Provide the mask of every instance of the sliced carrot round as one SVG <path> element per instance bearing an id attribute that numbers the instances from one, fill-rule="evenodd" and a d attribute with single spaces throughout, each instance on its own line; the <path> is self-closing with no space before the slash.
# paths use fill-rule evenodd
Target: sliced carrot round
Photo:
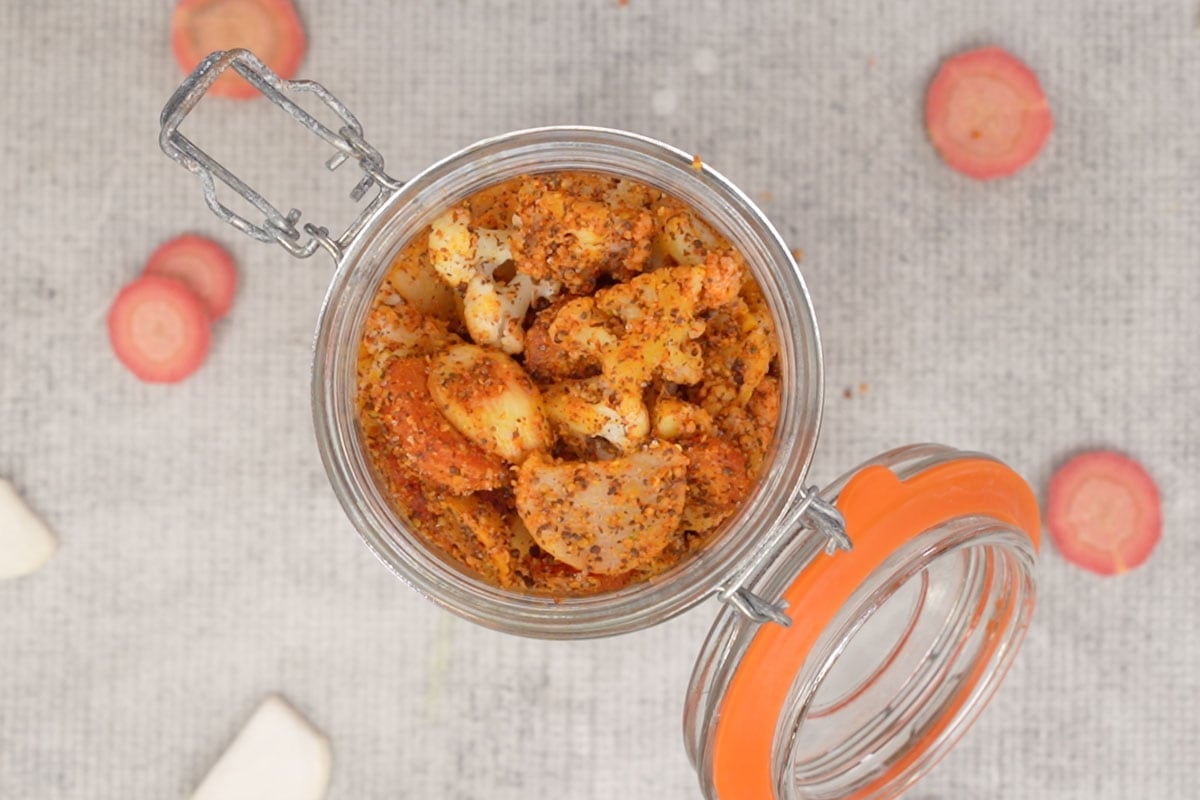
<path id="1" fill-rule="evenodd" d="M 944 62 L 930 86 L 926 97 L 925 120 L 929 137 L 943 159 L 954 169 L 973 178 L 984 180 L 1011 175 L 1030 163 L 1041 150 L 1054 126 L 1047 100 L 1036 75 L 1016 57 L 998 47 L 988 47 L 960 54 Z"/>
<path id="2" fill-rule="evenodd" d="M 306 50 L 306 35 L 291 0 L 180 0 L 176 6 L 172 22 L 172 46 L 177 60 L 185 73 L 190 73 L 200 61 L 214 51 L 241 48 L 250 50 L 278 75 L 286 79 L 294 77 Z M 258 91 L 231 70 L 220 76 L 209 90 L 214 95 L 243 99 L 257 97 Z"/>
<path id="3" fill-rule="evenodd" d="M 180 381 L 198 369 L 207 355 L 211 337 L 209 316 L 201 300 L 179 281 L 159 275 L 144 275 L 123 288 L 117 296 L 108 314 L 108 329 L 111 345 L 116 356 L 132 373 L 143 381 L 169 383 Z"/>
<path id="4" fill-rule="evenodd" d="M 1141 565 L 1149 556 L 1161 538 L 1161 503 L 1158 490 L 1153 480 L 1139 463 L 1124 455 L 1108 450 L 1097 450 L 1082 453 L 1072 458 L 1056 471 L 1050 482 L 1046 512 L 1048 529 L 1057 548 L 1067 560 L 1090 571 L 1104 575 L 1120 574 Z"/>
<path id="5" fill-rule="evenodd" d="M 152 253 L 146 264 L 145 273 L 165 276 L 181 282 L 199 297 L 213 320 L 219 319 L 227 313 L 232 304 L 237 284 L 237 271 L 233 260 L 227 251 L 214 241 L 194 234 L 184 234 L 167 241 Z"/>

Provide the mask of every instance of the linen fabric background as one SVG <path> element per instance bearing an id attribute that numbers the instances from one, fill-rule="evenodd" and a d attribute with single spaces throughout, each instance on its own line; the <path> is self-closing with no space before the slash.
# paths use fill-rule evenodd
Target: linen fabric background
<path id="1" fill-rule="evenodd" d="M 300 75 L 321 81 L 357 113 L 392 174 L 405 176 L 482 137 L 541 124 L 580 123 L 632 129 L 697 153 L 753 195 L 802 258 L 824 339 L 828 395 L 813 480 L 819 484 L 886 448 L 926 439 L 996 454 L 1040 487 L 1065 456 L 1087 446 L 1117 446 L 1143 461 L 1162 489 L 1166 535 L 1145 568 L 1107 581 L 1070 566 L 1048 545 L 1040 565 L 1040 606 L 1024 652 L 984 718 L 912 796 L 913 800 L 1192 797 L 1200 783 L 1200 578 L 1200 421 L 1200 35 L 1195 1 L 1013 0 L 675 2 L 325 2 L 296 0 L 311 42 Z M 480 629 L 434 607 L 389 574 L 359 542 L 329 489 L 312 439 L 308 381 L 312 330 L 333 266 L 322 253 L 303 263 L 224 226 L 204 208 L 199 183 L 158 151 L 158 112 L 182 77 L 169 48 L 170 3 L 46 2 L 0 9 L 0 66 L 4 79 L 0 381 L 0 470 L 59 534 L 61 550 L 39 574 L 0 584 L 0 798 L 178 798 L 191 790 L 264 695 L 280 690 L 332 738 L 335 766 L 328 798 L 698 798 L 679 731 L 683 698 L 693 661 L 717 608 L 711 602 L 651 631 L 575 644 L 525 640 Z M 190 229 L 219 239 L 239 261 L 242 286 L 202 371 L 176 387 L 141 385 L 114 361 L 103 326 L 108 303 L 161 240 Z M 1040 158 L 1016 178 L 981 185 L 943 166 L 922 131 L 923 91 L 942 58 L 990 42 L 1011 49 L 1040 74 L 1057 126 Z M 267 103 L 205 100 L 188 132 L 278 204 L 335 228 L 353 218 L 348 169 L 331 175 L 320 166 L 327 151 Z"/>

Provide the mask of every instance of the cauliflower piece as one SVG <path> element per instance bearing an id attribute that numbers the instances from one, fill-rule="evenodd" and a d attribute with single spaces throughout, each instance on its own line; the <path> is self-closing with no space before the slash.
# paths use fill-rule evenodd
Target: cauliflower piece
<path id="1" fill-rule="evenodd" d="M 589 347 L 586 353 L 576 352 L 574 339 L 567 336 L 569 324 L 567 320 L 576 318 L 575 312 L 569 312 L 552 335 L 551 328 L 567 305 L 579 300 L 559 300 L 537 313 L 525 336 L 524 367 L 534 378 L 544 381 L 591 377 L 599 372 L 599 362 L 593 348 Z"/>
<path id="2" fill-rule="evenodd" d="M 614 385 L 640 391 L 656 376 L 677 384 L 694 384 L 701 379 L 702 347 L 694 341 L 704 333 L 706 323 L 696 318 L 704 275 L 702 268 L 676 267 L 637 276 L 630 281 L 597 292 L 595 298 L 596 308 L 624 322 L 624 332 L 615 347 L 607 346 L 601 355 L 602 372 Z"/>
<path id="3" fill-rule="evenodd" d="M 777 422 L 780 410 L 781 394 L 781 388 L 779 379 L 771 375 L 766 375 L 756 388 L 747 406 L 752 418 L 759 428 L 765 435 L 765 443 L 769 444 Z"/>
<path id="4" fill-rule="evenodd" d="M 490 229 L 510 229 L 517 210 L 517 189 L 521 179 L 515 178 L 485 188 L 467 197 L 464 202 L 470 213 L 475 226 Z"/>
<path id="5" fill-rule="evenodd" d="M 394 306 L 378 305 L 371 310 L 364 324 L 359 357 L 358 374 L 360 390 L 369 394 L 381 379 L 388 366 L 394 359 L 429 354 L 462 340 L 451 332 L 444 321 L 422 315 L 402 301 Z"/>
<path id="6" fill-rule="evenodd" d="M 698 266 L 704 264 L 708 254 L 713 251 L 726 249 L 722 238 L 705 222 L 685 210 L 669 214 L 662 222 L 661 231 L 655 238 L 653 245 L 655 257 L 669 256 L 676 265 L 685 266 Z"/>
<path id="7" fill-rule="evenodd" d="M 512 533 L 511 524 L 502 505 L 486 493 L 478 493 L 462 496 L 448 496 L 443 501 L 447 510 L 464 533 L 475 539 L 481 550 L 481 555 L 489 561 L 497 583 L 504 587 L 512 587 L 517 584 L 516 561 L 520 553 L 514 553 L 510 547 L 510 540 Z"/>
<path id="8" fill-rule="evenodd" d="M 688 458 L 686 499 L 681 518 L 681 528 L 703 534 L 713 530 L 731 516 L 748 494 L 752 485 L 744 454 L 735 445 L 719 438 L 705 437 L 683 444 L 683 451 Z"/>
<path id="9" fill-rule="evenodd" d="M 748 271 L 741 253 L 736 250 L 707 223 L 685 210 L 670 214 L 662 223 L 661 231 L 655 238 L 650 261 L 652 270 L 673 264 L 681 266 L 703 266 L 705 273 L 701 307 L 705 309 L 717 308 L 735 301 Z"/>
<path id="10" fill-rule="evenodd" d="M 587 295 L 594 290 L 598 279 L 611 274 L 621 280 L 641 272 L 648 260 L 654 228 L 653 214 L 638 205 L 610 205 L 568 180 L 553 181 L 541 178 L 525 178 L 518 191 L 518 206 L 511 243 L 518 272 L 540 280 L 550 279 L 562 283 L 571 294 Z M 630 193 L 630 200 L 639 199 Z"/>
<path id="11" fill-rule="evenodd" d="M 752 313 L 746 301 L 739 297 L 737 301 L 710 314 L 703 342 L 704 375 L 697 394 L 701 405 L 715 419 L 727 407 L 733 405 L 744 406 L 768 372 L 771 360 L 776 353 L 771 317 Z"/>
<path id="12" fill-rule="evenodd" d="M 759 322 L 759 326 L 768 334 L 766 340 L 769 350 L 769 357 L 773 360 L 778 354 L 778 342 L 775 336 L 774 318 L 769 304 L 758 283 L 751 279 L 746 279 L 741 288 L 740 297 L 746 304 L 748 310 Z"/>
<path id="13" fill-rule="evenodd" d="M 597 292 L 593 297 L 574 299 L 564 304 L 548 327 L 549 338 L 574 355 L 582 366 L 598 363 L 601 375 L 576 381 L 564 381 L 548 387 L 544 395 L 547 414 L 565 436 L 577 444 L 588 437 L 603 437 L 624 453 L 643 441 L 649 433 L 649 414 L 643 398 L 644 389 L 657 377 L 678 384 L 694 384 L 702 377 L 702 347 L 694 340 L 704 332 L 704 323 L 695 316 L 702 287 L 703 269 L 679 266 L 641 275 L 629 281 Z"/>
<path id="14" fill-rule="evenodd" d="M 713 309 L 725 306 L 736 301 L 746 277 L 746 266 L 740 254 L 736 252 L 724 254 L 714 252 L 708 254 L 703 264 L 705 272 L 700 304 L 703 309 Z"/>
<path id="15" fill-rule="evenodd" d="M 652 562 L 673 539 L 683 512 L 687 488 L 686 477 L 688 459 L 676 445 L 655 442 L 630 455 L 604 462 L 560 462 L 541 454 L 533 454 L 518 470 L 514 490 L 517 509 L 535 542 L 546 552 L 573 568 L 599 574 L 619 574 Z"/>
<path id="16" fill-rule="evenodd" d="M 604 353 L 617 346 L 621 330 L 619 323 L 597 307 L 595 296 L 570 299 L 562 304 L 548 326 L 548 334 L 552 342 L 560 346 L 562 350 L 585 363 L 593 363 L 599 367 Z"/>
<path id="17" fill-rule="evenodd" d="M 715 421 L 722 436 L 736 445 L 745 457 L 749 469 L 752 474 L 757 474 L 765 461 L 766 455 L 772 442 L 779 413 L 781 394 L 779 379 L 768 374 L 758 385 L 746 406 L 728 406 Z"/>
<path id="18" fill-rule="evenodd" d="M 653 401 L 651 413 L 651 429 L 657 438 L 671 441 L 711 434 L 713 430 L 713 421 L 709 414 L 702 408 L 678 398 L 669 396 L 662 396 Z"/>
<path id="19" fill-rule="evenodd" d="M 612 387 L 639 392 L 655 377 L 682 384 L 694 384 L 701 378 L 701 346 L 693 341 L 704 333 L 704 322 L 696 317 L 703 278 L 703 269 L 681 267 L 665 269 L 637 276 L 630 281 L 599 291 L 593 297 L 577 298 L 562 305 L 548 328 L 550 339 L 585 363 L 597 363 Z"/>
<path id="20" fill-rule="evenodd" d="M 603 375 L 576 381 L 565 381 L 543 388 L 543 407 L 547 416 L 556 426 L 560 435 L 578 449 L 587 449 L 587 440 L 593 437 L 603 438 L 623 452 L 628 451 L 646 439 L 650 430 L 649 415 L 640 393 L 624 391 L 614 388 Z"/>
<path id="21" fill-rule="evenodd" d="M 395 297 L 406 303 L 420 314 L 451 322 L 459 320 L 461 300 L 456 291 L 443 281 L 432 265 L 424 242 L 418 238 L 411 241 L 394 258 L 385 277 L 385 285 L 395 293 Z M 396 301 L 390 298 L 386 301 L 390 305 L 397 305 Z"/>
<path id="22" fill-rule="evenodd" d="M 463 317 L 469 334 L 476 343 L 496 347 L 511 355 L 524 350 L 524 318 L 535 298 L 552 298 L 558 293 L 560 286 L 552 280 L 535 280 L 527 275 L 517 274 L 505 283 L 496 276 L 497 269 L 512 260 L 508 231 L 470 228 L 471 215 L 467 207 L 460 205 L 445 212 L 432 222 L 428 243 L 431 263 L 434 269 L 448 285 L 463 291 Z"/>
<path id="23" fill-rule="evenodd" d="M 429 371 L 428 388 L 439 411 L 461 433 L 476 445 L 510 463 L 521 463 L 530 452 L 547 449 L 553 441 L 550 427 L 542 411 L 540 392 L 520 366 L 504 353 L 470 344 L 460 344 L 446 349 L 432 358 Z"/>
<path id="24" fill-rule="evenodd" d="M 614 178 L 611 185 L 600 193 L 600 198 L 611 207 L 623 209 L 648 209 L 661 202 L 663 196 L 660 190 L 638 182 L 624 178 Z"/>
<path id="25" fill-rule="evenodd" d="M 477 491 L 499 488 L 508 482 L 508 469 L 501 458 L 480 448 L 460 432 L 440 413 L 429 390 L 426 359 L 421 356 L 393 360 L 379 385 L 375 401 L 377 416 L 386 448 L 400 458 L 405 466 L 429 482 L 453 494 L 466 494 Z"/>

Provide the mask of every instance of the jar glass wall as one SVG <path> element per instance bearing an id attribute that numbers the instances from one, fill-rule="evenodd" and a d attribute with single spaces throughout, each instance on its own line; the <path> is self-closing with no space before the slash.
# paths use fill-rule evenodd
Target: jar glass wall
<path id="1" fill-rule="evenodd" d="M 432 600 L 477 623 L 513 633 L 554 638 L 576 638 L 616 634 L 653 625 L 696 604 L 710 593 L 741 563 L 758 540 L 779 526 L 795 524 L 795 509 L 816 444 L 823 398 L 823 378 L 819 337 L 807 288 L 785 243 L 759 209 L 729 181 L 688 154 L 647 138 L 603 128 L 563 127 L 518 132 L 481 142 L 440 162 L 406 184 L 370 220 L 342 258 L 322 309 L 315 345 L 312 400 L 318 447 L 337 496 L 362 539 L 393 572 Z M 628 178 L 659 188 L 689 205 L 740 250 L 769 303 L 777 327 L 782 388 L 781 408 L 769 461 L 749 498 L 703 550 L 653 580 L 596 596 L 560 598 L 521 594 L 495 587 L 464 571 L 431 546 L 392 508 L 373 476 L 359 433 L 355 399 L 357 355 L 362 326 L 376 291 L 397 251 L 447 207 L 490 185 L 522 175 L 569 170 L 598 172 Z"/>

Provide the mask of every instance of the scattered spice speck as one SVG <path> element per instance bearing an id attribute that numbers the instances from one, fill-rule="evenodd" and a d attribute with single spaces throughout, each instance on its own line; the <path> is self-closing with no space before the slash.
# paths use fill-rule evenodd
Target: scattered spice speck
<path id="1" fill-rule="evenodd" d="M 694 170 L 699 171 L 703 170 L 703 161 L 699 155 L 693 155 L 692 163 L 691 165 Z"/>
<path id="2" fill-rule="evenodd" d="M 764 203 L 768 203 L 772 202 L 774 198 L 773 193 L 769 190 L 762 190 L 758 196 L 760 201 Z"/>
<path id="3" fill-rule="evenodd" d="M 860 394 L 866 394 L 870 388 L 868 384 L 863 382 L 858 385 L 858 390 Z"/>
<path id="4" fill-rule="evenodd" d="M 799 248 L 791 249 L 791 254 L 795 261 L 798 263 L 803 261 L 805 257 L 805 251 Z"/>
<path id="5" fill-rule="evenodd" d="M 842 394 L 843 398 L 848 400 L 853 397 L 853 392 L 851 388 L 848 387 L 844 389 Z"/>

